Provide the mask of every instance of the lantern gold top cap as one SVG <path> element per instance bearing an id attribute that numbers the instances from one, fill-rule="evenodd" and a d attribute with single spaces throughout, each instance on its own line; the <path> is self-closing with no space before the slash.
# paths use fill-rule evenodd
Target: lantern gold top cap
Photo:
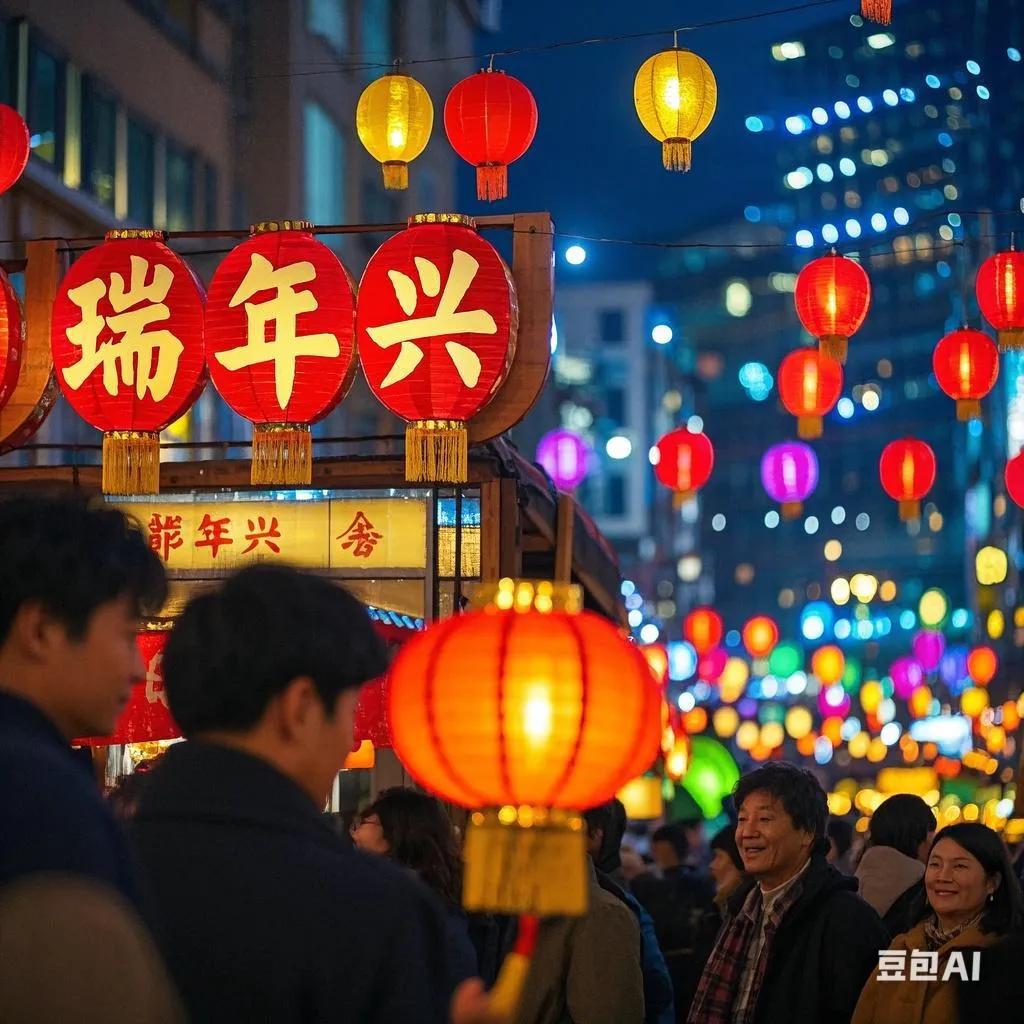
<path id="1" fill-rule="evenodd" d="M 291 231 L 312 232 L 314 227 L 311 222 L 304 220 L 281 220 L 279 221 L 267 221 L 254 224 L 250 226 L 250 234 L 254 236 L 260 234 L 284 231 Z"/>
<path id="2" fill-rule="evenodd" d="M 574 584 L 560 583 L 547 580 L 529 580 L 505 578 L 497 581 L 483 582 L 475 590 L 470 600 L 471 607 L 487 610 L 548 613 L 556 611 L 577 614 L 583 610 L 583 593 L 581 587 Z"/>
<path id="3" fill-rule="evenodd" d="M 447 224 L 465 226 L 475 230 L 477 226 L 476 220 L 468 215 L 456 213 L 422 213 L 411 216 L 408 221 L 408 226 L 428 224 Z"/>
<path id="4" fill-rule="evenodd" d="M 166 234 L 163 230 L 151 228 L 123 228 L 109 230 L 104 234 L 105 241 L 126 240 L 147 240 L 166 241 Z"/>

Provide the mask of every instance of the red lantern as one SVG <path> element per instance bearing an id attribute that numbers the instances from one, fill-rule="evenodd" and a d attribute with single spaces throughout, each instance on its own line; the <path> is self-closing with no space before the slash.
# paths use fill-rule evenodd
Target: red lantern
<path id="1" fill-rule="evenodd" d="M 1024 450 L 1007 462 L 1004 473 L 1004 477 L 1007 490 L 1010 496 L 1018 506 L 1024 507 Z"/>
<path id="2" fill-rule="evenodd" d="M 798 418 L 798 437 L 805 439 L 818 438 L 822 433 L 822 418 L 834 407 L 840 396 L 843 384 L 843 372 L 840 364 L 812 348 L 804 348 L 789 353 L 779 367 L 778 384 L 781 400 L 787 411 Z"/>
<path id="3" fill-rule="evenodd" d="M 933 368 L 940 387 L 950 397 L 956 400 L 957 418 L 962 421 L 981 418 L 980 400 L 990 392 L 997 380 L 999 368 L 999 356 L 995 345 L 984 333 L 964 327 L 943 337 L 936 346 L 933 356 Z"/>
<path id="4" fill-rule="evenodd" d="M 354 284 L 345 267 L 328 247 L 313 239 L 309 223 L 284 221 L 254 226 L 252 238 L 236 247 L 219 266 L 211 282 L 206 309 L 206 340 L 211 378 L 221 396 L 233 410 L 253 423 L 252 484 L 310 484 L 312 451 L 310 426 L 328 415 L 349 390 L 356 371 Z"/>
<path id="5" fill-rule="evenodd" d="M 859 264 L 844 256 L 833 253 L 812 261 L 805 266 L 798 276 L 794 297 L 798 315 L 805 329 L 819 340 L 822 354 L 845 365 L 849 337 L 859 329 L 865 320 L 870 305 L 871 293 L 870 282 L 866 273 Z"/>
<path id="6" fill-rule="evenodd" d="M 505 198 L 508 193 L 508 165 L 521 157 L 532 143 L 537 127 L 538 117 L 536 101 L 530 91 L 521 81 L 501 71 L 483 70 L 455 84 L 448 96 L 444 110 L 445 130 L 452 147 L 461 158 L 477 168 L 477 199 L 489 201 Z"/>
<path id="7" fill-rule="evenodd" d="M 920 501 L 933 486 L 936 474 L 936 461 L 934 453 L 930 446 L 924 442 L 913 438 L 906 438 L 890 442 L 883 451 L 879 463 L 881 483 L 887 494 L 899 503 L 900 520 L 905 521 L 917 518 L 920 512 Z"/>
<path id="8" fill-rule="evenodd" d="M 144 742 L 177 738 L 181 733 L 169 710 L 162 669 L 163 655 L 169 633 L 167 629 L 139 632 L 136 642 L 145 671 L 145 677 L 133 685 L 130 699 L 119 717 L 112 733 L 108 736 L 77 739 L 74 744 L 92 746 Z"/>
<path id="9" fill-rule="evenodd" d="M 1007 252 L 997 253 L 986 260 L 979 269 L 976 281 L 976 293 L 979 305 L 986 319 L 998 332 L 999 346 L 1002 351 L 1024 349 L 1024 254 L 1012 249 Z"/>
<path id="10" fill-rule="evenodd" d="M 411 482 L 465 482 L 468 476 L 468 435 L 465 423 L 487 405 L 505 379 L 514 350 L 518 321 L 516 294 L 509 269 L 493 246 L 477 233 L 472 219 L 454 214 L 429 214 L 412 217 L 409 228 L 386 241 L 369 261 L 360 283 L 357 322 L 359 355 L 370 389 L 387 408 L 406 421 L 406 479 Z"/>
<path id="11" fill-rule="evenodd" d="M 864 18 L 871 20 L 883 25 L 890 25 L 892 17 L 892 0 L 861 0 L 861 13 Z"/>
<path id="12" fill-rule="evenodd" d="M 19 300 L 6 274 L 0 269 L 0 407 L 2 407 L 17 385 L 22 356 L 25 333 L 24 317 Z"/>
<path id="13" fill-rule="evenodd" d="M 711 608 L 703 607 L 694 608 L 685 618 L 683 625 L 683 637 L 692 645 L 699 656 L 703 656 L 720 644 L 724 633 L 724 626 L 721 616 Z"/>
<path id="14" fill-rule="evenodd" d="M 9 106 L 0 103 L 0 193 L 6 192 L 20 177 L 26 167 L 30 152 L 30 134 L 27 124 L 17 111 Z"/>
<path id="15" fill-rule="evenodd" d="M 994 677 L 998 669 L 998 657 L 993 649 L 987 646 L 980 646 L 971 650 L 967 659 L 968 675 L 977 686 L 986 687 Z"/>
<path id="16" fill-rule="evenodd" d="M 768 656 L 778 643 L 779 631 L 777 624 L 768 616 L 760 615 L 752 618 L 743 626 L 742 639 L 747 652 L 754 658 L 763 658 Z"/>
<path id="17" fill-rule="evenodd" d="M 204 385 L 203 294 L 197 279 L 185 262 L 165 245 L 161 231 L 131 229 L 108 232 L 104 243 L 78 258 L 62 281 L 53 309 L 51 341 L 54 366 L 64 396 L 85 421 L 104 432 L 102 486 L 104 493 L 127 494 L 156 493 L 159 489 L 159 432 L 183 415 L 197 399 Z"/>
<path id="18" fill-rule="evenodd" d="M 657 442 L 653 458 L 655 474 L 660 483 L 675 492 L 674 503 L 677 508 L 693 496 L 708 480 L 714 465 L 714 452 L 712 444 L 705 434 L 692 432 L 685 428 L 678 428 L 666 434 Z"/>

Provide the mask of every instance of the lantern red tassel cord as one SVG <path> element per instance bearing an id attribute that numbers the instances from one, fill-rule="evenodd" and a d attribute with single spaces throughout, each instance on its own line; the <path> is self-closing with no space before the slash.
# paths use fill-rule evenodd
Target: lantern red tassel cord
<path id="1" fill-rule="evenodd" d="M 536 948 L 539 925 L 539 918 L 532 915 L 520 915 L 517 938 L 512 951 L 504 959 L 497 979 L 489 994 L 489 1007 L 496 1020 L 513 1020 L 517 1013 Z"/>
<path id="2" fill-rule="evenodd" d="M 861 0 L 861 13 L 863 17 L 883 25 L 890 25 L 892 18 L 892 0 Z"/>

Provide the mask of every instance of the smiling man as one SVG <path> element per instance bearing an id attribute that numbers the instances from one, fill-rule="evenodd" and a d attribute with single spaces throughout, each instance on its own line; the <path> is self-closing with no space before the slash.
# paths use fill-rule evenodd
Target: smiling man
<path id="1" fill-rule="evenodd" d="M 758 883 L 731 908 L 733 915 L 719 936 L 700 981 L 688 1020 L 694 1024 L 848 1024 L 862 988 L 888 938 L 878 915 L 856 894 L 857 883 L 826 863 L 827 795 L 810 772 L 784 762 L 770 763 L 739 780 L 733 797 L 739 814 L 735 837 L 745 869 Z"/>
<path id="2" fill-rule="evenodd" d="M 81 501 L 21 498 L 0 502 L 0 886 L 39 872 L 59 872 L 88 877 L 110 885 L 134 901 L 135 887 L 125 842 L 102 798 L 88 760 L 76 757 L 68 745 L 73 737 L 109 734 L 129 697 L 132 685 L 144 672 L 135 642 L 141 616 L 158 612 L 167 591 L 164 570 L 140 531 L 118 510 Z"/>

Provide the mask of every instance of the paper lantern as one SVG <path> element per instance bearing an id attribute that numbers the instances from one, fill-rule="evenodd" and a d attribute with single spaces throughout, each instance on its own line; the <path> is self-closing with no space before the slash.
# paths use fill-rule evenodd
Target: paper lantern
<path id="1" fill-rule="evenodd" d="M 768 616 L 760 615 L 752 618 L 744 625 L 742 632 L 742 641 L 749 654 L 755 658 L 765 658 L 771 653 L 778 641 L 779 637 L 778 625 Z"/>
<path id="2" fill-rule="evenodd" d="M 996 346 L 983 332 L 964 328 L 948 334 L 939 341 L 933 353 L 933 369 L 941 389 L 950 397 L 956 400 L 957 418 L 964 421 L 981 418 L 980 400 L 992 390 L 998 376 L 999 358 Z"/>
<path id="3" fill-rule="evenodd" d="M 418 782 L 445 800 L 479 810 L 471 816 L 465 851 L 464 905 L 468 909 L 510 913 L 581 914 L 586 906 L 585 832 L 578 812 L 608 800 L 621 786 L 648 768 L 659 751 L 661 694 L 642 655 L 610 622 L 592 613 L 570 611 L 551 584 L 531 584 L 502 580 L 489 606 L 433 624 L 403 647 L 389 674 L 389 709 L 395 753 Z"/>
<path id="4" fill-rule="evenodd" d="M 921 665 L 913 658 L 906 655 L 895 660 L 890 667 L 890 674 L 893 682 L 894 692 L 897 697 L 903 700 L 907 700 L 916 688 L 923 683 L 923 671 Z"/>
<path id="5" fill-rule="evenodd" d="M 17 295 L 6 274 L 0 269 L 0 407 L 2 407 L 17 386 L 25 339 L 25 325 L 23 312 Z"/>
<path id="6" fill-rule="evenodd" d="M 892 0 L 861 0 L 861 13 L 864 18 L 871 20 L 883 25 L 890 25 L 892 17 Z"/>
<path id="7" fill-rule="evenodd" d="M 1007 462 L 1004 472 L 1004 478 L 1008 494 L 1018 506 L 1024 507 L 1024 450 Z"/>
<path id="8" fill-rule="evenodd" d="M 617 798 L 623 803 L 627 819 L 631 821 L 652 820 L 660 818 L 664 811 L 661 779 L 656 776 L 642 776 L 629 781 L 617 794 Z"/>
<path id="9" fill-rule="evenodd" d="M 986 260 L 979 269 L 976 281 L 976 293 L 979 306 L 987 321 L 997 330 L 1000 349 L 1004 351 L 1024 349 L 1024 254 L 1012 249 L 1007 252 L 997 253 Z"/>
<path id="10" fill-rule="evenodd" d="M 559 490 L 571 492 L 582 483 L 587 474 L 590 449 L 586 442 L 575 432 L 565 429 L 556 429 L 545 434 L 538 443 L 535 460 L 543 467 Z"/>
<path id="11" fill-rule="evenodd" d="M 681 786 L 698 805 L 705 818 L 710 819 L 718 817 L 723 811 L 722 800 L 732 792 L 741 774 L 734 758 L 724 745 L 709 737 L 697 736 L 691 738 L 691 756 L 689 769 Z"/>
<path id="12" fill-rule="evenodd" d="M 971 650 L 967 659 L 967 667 L 970 678 L 978 686 L 985 687 L 993 680 L 998 668 L 998 657 L 992 647 L 980 646 Z"/>
<path id="13" fill-rule="evenodd" d="M 346 757 L 342 767 L 343 771 L 362 769 L 363 770 L 372 769 L 375 765 L 375 749 L 373 743 L 368 740 L 356 741 L 351 751 Z"/>
<path id="14" fill-rule="evenodd" d="M 788 519 L 798 516 L 802 510 L 802 504 L 817 486 L 819 473 L 817 456 L 811 447 L 801 442 L 785 442 L 773 446 L 766 451 L 761 461 L 761 478 L 766 494 L 781 505 L 781 516 Z"/>
<path id="15" fill-rule="evenodd" d="M 643 644 L 639 649 L 647 664 L 657 684 L 663 688 L 668 676 L 669 660 L 667 648 L 662 644 Z"/>
<path id="16" fill-rule="evenodd" d="M 104 432 L 102 482 L 103 493 L 124 494 L 156 493 L 159 489 L 159 432 L 181 417 L 197 399 L 206 381 L 204 363 L 203 294 L 197 278 L 183 260 L 165 245 L 162 231 L 129 229 L 108 232 L 104 243 L 79 257 L 62 280 L 53 308 L 51 339 L 53 361 L 60 387 L 71 406 L 86 422 Z"/>
<path id="17" fill-rule="evenodd" d="M 680 782 L 685 776 L 690 762 L 690 738 L 684 734 L 676 735 L 672 749 L 664 756 L 665 773 L 668 779 L 674 782 Z"/>
<path id="18" fill-rule="evenodd" d="M 708 481 L 714 465 L 714 452 L 712 444 L 706 435 L 700 432 L 692 432 L 685 428 L 678 428 L 664 435 L 655 445 L 652 455 L 655 474 L 659 482 L 674 492 L 674 503 L 677 508 L 690 499 Z"/>
<path id="19" fill-rule="evenodd" d="M 974 687 L 965 690 L 961 696 L 961 711 L 970 718 L 978 718 L 990 705 L 987 691 L 982 688 Z"/>
<path id="20" fill-rule="evenodd" d="M 720 615 L 711 608 L 699 607 L 690 611 L 686 616 L 683 623 L 683 638 L 692 645 L 698 656 L 703 656 L 720 644 L 724 633 L 724 626 Z"/>
<path id="21" fill-rule="evenodd" d="M 849 339 L 863 324 L 870 306 L 871 294 L 870 280 L 860 264 L 842 255 L 832 253 L 808 263 L 798 275 L 794 296 L 797 313 L 804 328 L 818 340 L 823 355 L 845 364 Z"/>
<path id="22" fill-rule="evenodd" d="M 387 240 L 369 261 L 360 284 L 357 324 L 359 355 L 369 387 L 385 407 L 406 421 L 406 479 L 410 482 L 465 482 L 468 477 L 468 437 L 466 422 L 485 407 L 505 380 L 514 351 L 518 322 L 516 294 L 509 269 L 493 246 L 476 232 L 474 220 L 455 214 L 429 214 L 412 217 L 408 228 Z"/>
<path id="23" fill-rule="evenodd" d="M 841 649 L 834 645 L 826 645 L 816 650 L 812 657 L 812 672 L 824 686 L 830 686 L 837 683 L 842 679 L 845 669 L 845 657 Z"/>
<path id="24" fill-rule="evenodd" d="M 73 741 L 76 745 L 96 746 L 156 741 L 178 738 L 181 733 L 170 712 L 163 676 L 163 655 L 170 630 L 146 630 L 137 635 L 136 644 L 145 671 L 144 678 L 133 684 L 129 700 L 109 736 L 77 739 Z"/>
<path id="25" fill-rule="evenodd" d="M 887 494 L 899 503 L 899 514 L 901 521 L 908 521 L 919 517 L 921 500 L 934 485 L 936 473 L 936 461 L 934 453 L 930 446 L 924 442 L 913 438 L 904 438 L 889 443 L 883 450 L 879 465 L 881 484 Z"/>
<path id="26" fill-rule="evenodd" d="M 310 426 L 329 414 L 350 388 L 357 366 L 355 350 L 355 300 L 352 279 L 335 254 L 312 237 L 312 224 L 299 221 L 283 221 L 255 225 L 250 238 L 231 251 L 212 277 L 206 311 L 206 340 L 211 377 L 222 398 L 235 412 L 253 422 L 252 484 L 260 485 L 307 485 L 311 482 L 312 446 Z"/>
<path id="27" fill-rule="evenodd" d="M 822 433 L 823 417 L 834 407 L 840 396 L 843 384 L 842 367 L 838 362 L 823 355 L 816 349 L 804 348 L 795 351 L 786 356 L 779 368 L 778 383 L 780 397 L 786 410 L 798 418 L 798 437 L 806 439 L 820 437 Z"/>
<path id="28" fill-rule="evenodd" d="M 0 194 L 6 192 L 19 179 L 27 164 L 30 153 L 30 134 L 27 124 L 18 112 L 8 105 L 0 104 Z"/>
<path id="29" fill-rule="evenodd" d="M 934 630 L 922 630 L 915 635 L 912 643 L 913 657 L 925 672 L 934 672 L 938 667 L 945 649 L 945 639 L 942 633 Z"/>
<path id="30" fill-rule="evenodd" d="M 710 125 L 717 106 L 717 83 L 709 65 L 699 56 L 691 51 L 674 47 L 651 56 L 639 68 L 634 81 L 634 102 L 638 116 L 645 130 L 662 144 L 663 167 L 671 171 L 689 171 L 692 163 L 692 144 Z"/>
<path id="31" fill-rule="evenodd" d="M 523 156 L 533 142 L 538 122 L 537 104 L 532 93 L 521 81 L 504 72 L 488 69 L 469 76 L 456 84 L 447 97 L 444 109 L 445 130 L 452 147 L 463 160 L 476 167 L 477 198 L 488 202 L 505 198 L 508 193 L 508 165 Z"/>
<path id="32" fill-rule="evenodd" d="M 408 164 L 422 153 L 429 140 L 433 125 L 433 106 L 427 90 L 415 78 L 402 74 L 387 74 L 368 85 L 359 98 L 356 114 L 356 128 L 359 139 L 372 157 L 382 164 L 384 185 L 386 190 L 403 190 L 408 188 Z"/>

